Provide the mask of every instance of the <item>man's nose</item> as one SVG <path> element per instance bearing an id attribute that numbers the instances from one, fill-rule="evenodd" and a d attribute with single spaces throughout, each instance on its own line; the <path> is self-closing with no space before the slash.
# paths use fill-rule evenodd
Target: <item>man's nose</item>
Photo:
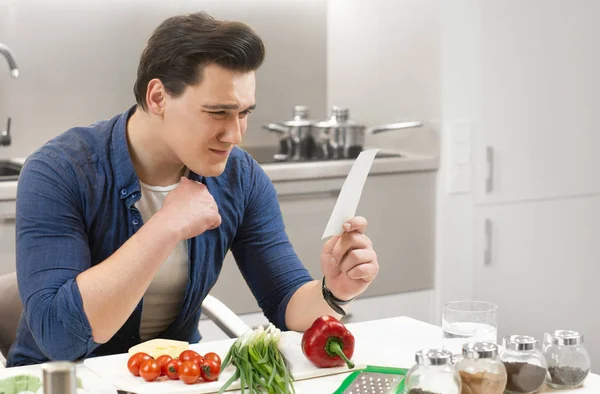
<path id="1" fill-rule="evenodd" d="M 220 141 L 236 145 L 240 143 L 242 139 L 242 126 L 241 121 L 237 116 L 227 123 L 224 133 L 219 138 Z"/>

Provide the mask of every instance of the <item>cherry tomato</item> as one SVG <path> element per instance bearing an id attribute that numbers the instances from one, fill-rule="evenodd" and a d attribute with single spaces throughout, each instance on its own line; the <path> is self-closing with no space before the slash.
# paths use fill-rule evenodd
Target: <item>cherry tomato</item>
<path id="1" fill-rule="evenodd" d="M 204 357 L 205 360 L 211 360 L 216 362 L 219 367 L 221 366 L 221 359 L 219 355 L 213 352 L 211 352 L 204 355 Z"/>
<path id="2" fill-rule="evenodd" d="M 183 362 L 179 368 L 178 374 L 181 381 L 187 384 L 192 384 L 198 381 L 201 373 L 200 368 L 194 361 L 190 360 Z"/>
<path id="3" fill-rule="evenodd" d="M 142 362 L 153 358 L 146 353 L 142 352 L 138 352 L 130 357 L 127 364 L 128 370 L 135 376 L 140 376 L 139 372 L 140 366 Z"/>
<path id="4" fill-rule="evenodd" d="M 172 357 L 168 355 L 160 355 L 162 356 L 158 357 L 156 361 L 158 362 L 161 368 L 161 372 L 160 376 L 162 376 L 166 375 L 167 372 L 166 367 L 168 363 L 172 360 Z"/>
<path id="5" fill-rule="evenodd" d="M 184 350 L 184 351 L 180 353 L 179 358 L 182 361 L 186 361 L 190 360 L 195 356 L 199 355 L 198 353 L 192 350 Z"/>
<path id="6" fill-rule="evenodd" d="M 213 360 L 204 360 L 201 366 L 201 376 L 203 380 L 208 381 L 214 381 L 218 379 L 220 372 L 220 366 Z"/>
<path id="7" fill-rule="evenodd" d="M 204 361 L 205 360 L 204 356 L 200 355 L 199 356 L 193 359 L 193 361 L 197 363 L 199 367 L 200 365 L 201 367 L 201 365 Z"/>
<path id="8" fill-rule="evenodd" d="M 166 366 L 166 373 L 169 379 L 172 380 L 179 380 L 179 374 L 178 376 L 179 369 L 182 363 L 182 361 L 178 359 L 173 359 L 167 363 Z"/>
<path id="9" fill-rule="evenodd" d="M 145 360 L 140 366 L 139 372 L 141 377 L 145 380 L 149 382 L 153 381 L 160 376 L 161 368 L 157 360 L 151 359 L 149 360 Z"/>
<path id="10" fill-rule="evenodd" d="M 204 362 L 204 357 L 192 350 L 185 350 L 180 354 L 179 359 L 183 361 L 191 361 L 189 360 L 196 362 L 199 367 L 203 360 Z"/>
<path id="11" fill-rule="evenodd" d="M 188 361 L 193 359 L 194 358 L 199 356 L 200 355 L 196 352 L 192 350 L 185 350 L 179 355 L 179 359 L 182 361 Z"/>

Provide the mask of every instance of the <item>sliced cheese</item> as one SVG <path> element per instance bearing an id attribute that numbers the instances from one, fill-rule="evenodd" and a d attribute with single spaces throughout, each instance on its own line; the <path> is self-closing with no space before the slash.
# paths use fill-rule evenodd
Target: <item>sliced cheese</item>
<path id="1" fill-rule="evenodd" d="M 178 357 L 183 351 L 189 349 L 189 342 L 164 339 L 153 339 L 141 343 L 130 348 L 128 351 L 129 356 L 139 352 L 144 352 L 155 358 L 155 359 L 162 355 L 168 355 L 174 358 Z"/>

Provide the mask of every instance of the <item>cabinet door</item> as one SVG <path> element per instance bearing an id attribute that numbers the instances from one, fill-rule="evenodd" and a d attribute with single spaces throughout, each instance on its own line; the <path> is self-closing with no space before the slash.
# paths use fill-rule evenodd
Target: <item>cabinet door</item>
<path id="1" fill-rule="evenodd" d="M 411 173 L 370 176 L 367 180 L 356 215 L 367 217 L 369 225 L 366 233 L 372 241 L 374 249 L 377 253 L 380 270 L 376 279 L 364 293 L 363 297 L 398 293 L 434 288 L 435 240 L 435 189 L 436 179 L 435 172 L 415 172 Z"/>
<path id="2" fill-rule="evenodd" d="M 480 77 L 476 84 L 480 87 L 480 124 L 475 125 L 477 202 L 481 204 L 600 193 L 600 180 L 596 171 L 600 166 L 598 120 L 598 109 L 600 105 L 600 47 L 597 41 L 600 31 L 597 17 L 600 13 L 600 2 L 592 0 L 565 2 L 558 0 L 492 0 L 482 2 L 482 26 L 479 47 Z M 486 193 L 487 168 L 486 155 L 488 146 L 493 151 L 492 190 Z"/>
<path id="3" fill-rule="evenodd" d="M 600 289 L 598 282 L 600 275 L 600 250 L 599 246 L 600 223 L 600 197 L 585 198 L 476 208 L 475 213 L 477 246 L 473 282 L 473 293 L 475 299 L 493 302 L 499 305 L 499 337 L 511 334 L 533 335 L 541 339 L 543 333 L 558 329 L 569 329 L 581 331 L 586 337 L 586 343 L 594 359 L 600 358 L 600 316 L 597 312 Z M 484 222 L 488 219 L 490 240 L 486 242 Z M 487 249 L 488 264 L 484 263 Z"/>

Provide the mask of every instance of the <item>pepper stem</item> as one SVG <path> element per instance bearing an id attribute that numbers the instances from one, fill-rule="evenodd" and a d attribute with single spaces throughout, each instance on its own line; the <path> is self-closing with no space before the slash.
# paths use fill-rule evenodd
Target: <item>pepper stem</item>
<path id="1" fill-rule="evenodd" d="M 331 337 L 327 339 L 325 347 L 326 352 L 332 357 L 337 355 L 343 359 L 346 363 L 349 369 L 353 369 L 355 365 L 352 361 L 347 358 L 343 351 L 343 343 L 340 338 L 336 337 Z"/>

